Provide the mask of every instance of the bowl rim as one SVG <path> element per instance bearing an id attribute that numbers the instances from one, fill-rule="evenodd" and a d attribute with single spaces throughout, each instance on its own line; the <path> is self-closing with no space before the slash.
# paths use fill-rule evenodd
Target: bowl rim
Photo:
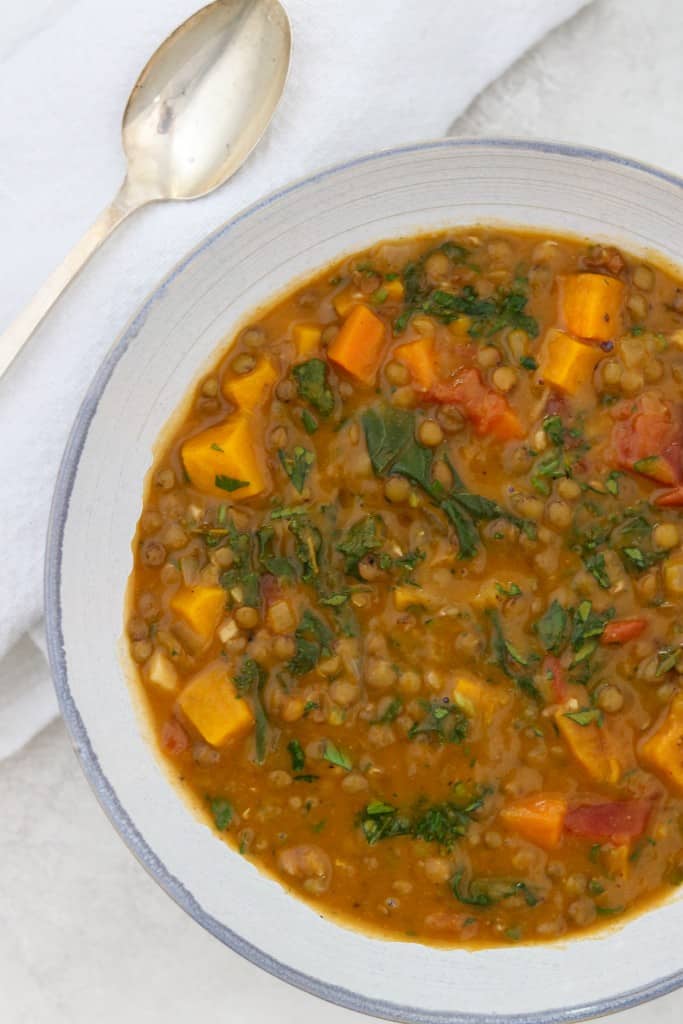
<path id="1" fill-rule="evenodd" d="M 626 1010 L 672 992 L 683 985 L 683 968 L 638 988 L 593 1002 L 521 1014 L 474 1014 L 457 1011 L 430 1011 L 364 996 L 297 970 L 263 952 L 203 909 L 190 891 L 168 870 L 131 819 L 102 768 L 72 694 L 69 683 L 61 622 L 61 589 L 63 540 L 77 471 L 91 423 L 115 367 L 137 335 L 151 307 L 163 298 L 168 285 L 200 255 L 239 223 L 290 194 L 349 169 L 386 158 L 449 148 L 453 149 L 478 147 L 529 152 L 615 164 L 664 181 L 683 191 L 683 178 L 638 160 L 603 149 L 546 140 L 528 140 L 512 137 L 471 137 L 462 136 L 412 143 L 380 150 L 329 166 L 277 189 L 238 212 L 187 253 L 154 288 L 113 343 L 89 385 L 71 429 L 60 464 L 50 508 L 45 553 L 43 595 L 48 658 L 60 711 L 82 770 L 98 802 L 122 840 L 151 877 L 194 920 L 233 951 L 279 979 L 336 1005 L 367 1015 L 414 1024 L 562 1024 Z"/>

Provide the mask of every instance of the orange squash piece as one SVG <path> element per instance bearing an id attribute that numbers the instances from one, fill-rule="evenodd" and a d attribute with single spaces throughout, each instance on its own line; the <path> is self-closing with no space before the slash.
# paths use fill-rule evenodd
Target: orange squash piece
<path id="1" fill-rule="evenodd" d="M 600 783 L 613 784 L 617 783 L 624 769 L 620 759 L 620 746 L 606 724 L 600 725 L 595 721 L 582 725 L 567 717 L 565 710 L 558 710 L 555 715 L 555 722 L 562 738 L 567 745 L 573 757 L 593 780 Z"/>
<path id="2" fill-rule="evenodd" d="M 436 377 L 435 352 L 435 343 L 432 336 L 423 336 L 418 340 L 398 346 L 393 353 L 393 357 L 407 367 L 410 373 L 413 385 L 418 389 L 426 391 L 434 384 Z"/>
<path id="3" fill-rule="evenodd" d="M 641 744 L 639 752 L 641 762 L 647 767 L 661 777 L 666 784 L 675 788 L 679 793 L 683 793 L 683 693 L 678 693 L 673 699 L 669 709 L 663 721 Z"/>
<path id="4" fill-rule="evenodd" d="M 561 841 L 567 809 L 567 802 L 563 797 L 540 793 L 536 793 L 518 800 L 501 809 L 500 818 L 508 829 L 515 832 L 529 841 L 547 850 L 557 847 Z"/>
<path id="5" fill-rule="evenodd" d="M 343 324 L 338 335 L 329 347 L 328 353 L 330 360 L 345 370 L 359 381 L 369 385 L 374 383 L 385 341 L 385 324 L 366 305 L 359 305 L 354 307 Z"/>
<path id="6" fill-rule="evenodd" d="M 544 381 L 569 394 L 575 394 L 582 386 L 591 381 L 596 365 L 605 355 L 598 346 L 579 341 L 563 331 L 551 329 L 546 336 L 540 368 L 540 375 Z"/>
<path id="7" fill-rule="evenodd" d="M 254 723 L 254 717 L 249 705 L 244 699 L 239 697 L 225 665 L 218 661 L 203 669 L 190 680 L 180 694 L 178 702 L 183 712 L 211 746 L 220 746 L 230 739 L 235 739 L 251 729 Z"/>
<path id="8" fill-rule="evenodd" d="M 590 273 L 577 273 L 560 278 L 560 313 L 565 326 L 570 333 L 580 338 L 603 341 L 613 338 L 620 333 L 620 323 L 624 294 L 624 285 L 619 279 L 605 275 Z"/>

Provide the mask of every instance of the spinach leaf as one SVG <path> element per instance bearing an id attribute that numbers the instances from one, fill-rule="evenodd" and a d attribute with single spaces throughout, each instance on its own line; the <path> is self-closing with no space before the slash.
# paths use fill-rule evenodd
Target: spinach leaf
<path id="1" fill-rule="evenodd" d="M 371 408 L 365 410 L 361 418 L 365 434 L 368 452 L 374 473 L 379 476 L 386 476 L 395 473 L 402 474 L 431 494 L 432 488 L 431 474 L 433 458 L 432 450 L 419 444 L 415 436 L 416 421 L 413 412 L 386 406 L 379 409 Z"/>
<path id="2" fill-rule="evenodd" d="M 537 634 L 540 642 L 545 651 L 557 653 L 563 644 L 566 635 L 568 624 L 568 615 L 566 610 L 554 599 L 546 612 L 533 626 L 534 630 Z"/>
<path id="3" fill-rule="evenodd" d="M 432 701 L 420 700 L 420 705 L 426 713 L 422 720 L 413 724 L 408 733 L 408 738 L 412 740 L 420 735 L 428 735 L 435 738 L 440 742 L 461 743 L 466 738 L 469 727 L 469 720 L 462 710 L 455 704 L 446 704 L 437 700 Z"/>
<path id="4" fill-rule="evenodd" d="M 233 816 L 233 809 L 231 804 L 224 798 L 215 797 L 213 798 L 208 798 L 209 806 L 216 828 L 220 831 L 225 831 L 231 823 Z"/>
<path id="5" fill-rule="evenodd" d="M 302 747 L 298 740 L 294 739 L 287 744 L 287 748 L 290 755 L 293 772 L 301 772 L 305 764 L 305 755 Z"/>
<path id="6" fill-rule="evenodd" d="M 333 765 L 340 767 L 347 771 L 351 770 L 353 766 L 349 756 L 331 741 L 327 739 L 323 753 L 323 758 Z"/>
<path id="7" fill-rule="evenodd" d="M 245 481 L 220 474 L 215 476 L 215 486 L 225 491 L 230 492 L 249 486 L 249 481 Z"/>
<path id="8" fill-rule="evenodd" d="M 293 451 L 293 455 L 289 456 L 283 449 L 278 450 L 278 456 L 285 472 L 291 481 L 295 489 L 300 493 L 302 492 L 306 478 L 314 462 L 315 457 L 313 452 L 300 446 L 296 446 Z"/>
<path id="9" fill-rule="evenodd" d="M 334 408 L 334 395 L 327 382 L 327 365 L 323 360 L 315 358 L 293 366 L 292 373 L 295 380 L 300 397 L 310 403 L 321 415 L 326 417 L 330 415 Z"/>
<path id="10" fill-rule="evenodd" d="M 357 576 L 359 563 L 367 554 L 378 550 L 383 546 L 385 538 L 384 520 L 377 514 L 369 514 L 354 523 L 346 532 L 343 538 L 337 545 L 337 550 L 345 556 L 345 572 Z"/>
<path id="11" fill-rule="evenodd" d="M 327 625 L 311 611 L 307 609 L 302 616 L 295 632 L 295 640 L 296 646 L 294 655 L 287 665 L 287 669 L 295 676 L 305 675 L 315 667 L 322 658 L 331 657 L 334 635 Z"/>
<path id="12" fill-rule="evenodd" d="M 264 668 L 253 659 L 246 657 L 234 679 L 237 691 L 240 695 L 249 694 L 251 698 L 252 709 L 255 722 L 255 735 L 256 763 L 261 764 L 265 761 L 268 735 L 268 721 L 263 704 L 262 697 L 263 689 L 267 680 L 267 674 Z"/>

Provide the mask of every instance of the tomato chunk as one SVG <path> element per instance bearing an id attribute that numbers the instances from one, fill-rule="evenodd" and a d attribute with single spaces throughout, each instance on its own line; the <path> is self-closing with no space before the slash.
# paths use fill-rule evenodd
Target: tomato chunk
<path id="1" fill-rule="evenodd" d="M 633 799 L 620 801 L 580 805 L 568 811 L 565 820 L 565 829 L 573 834 L 594 840 L 610 840 L 617 844 L 639 837 L 645 830 L 652 807 L 651 801 L 640 799 Z"/>
<path id="2" fill-rule="evenodd" d="M 645 394 L 636 403 L 624 402 L 615 410 L 616 422 L 612 432 L 612 443 L 617 463 L 622 468 L 637 472 L 661 483 L 672 485 L 681 478 L 681 445 L 682 433 L 679 417 L 669 405 L 654 394 Z"/>
<path id="3" fill-rule="evenodd" d="M 435 383 L 427 394 L 429 399 L 441 404 L 456 404 L 471 422 L 479 435 L 492 435 L 501 440 L 507 440 L 524 437 L 524 431 L 518 417 L 505 398 L 485 385 L 478 370 L 472 368 L 461 371 L 454 379 Z"/>
<path id="4" fill-rule="evenodd" d="M 548 654 L 543 661 L 542 670 L 550 676 L 553 698 L 558 703 L 563 703 L 567 698 L 569 693 L 567 679 L 567 673 L 565 668 L 557 657 Z"/>
<path id="5" fill-rule="evenodd" d="M 683 506 L 683 486 L 679 486 L 662 494 L 657 497 L 654 502 L 655 505 L 661 507 L 679 507 Z"/>
<path id="6" fill-rule="evenodd" d="M 647 623 L 644 619 L 633 618 L 631 619 L 618 620 L 607 623 L 601 637 L 601 644 L 620 644 L 625 643 L 640 636 L 646 627 Z"/>

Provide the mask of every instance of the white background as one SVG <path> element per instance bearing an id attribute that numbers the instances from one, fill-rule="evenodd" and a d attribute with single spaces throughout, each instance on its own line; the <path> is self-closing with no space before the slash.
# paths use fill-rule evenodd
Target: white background
<path id="1" fill-rule="evenodd" d="M 108 1024 L 125 1019 L 155 1024 L 207 1019 L 237 1023 L 274 1020 L 281 1024 L 348 1024 L 365 1018 L 318 1001 L 274 980 L 226 950 L 180 911 L 148 878 L 111 829 L 85 783 L 61 723 L 51 726 L 24 751 L 0 767 L 0 1021 L 4 1024 Z M 550 137 L 614 149 L 683 174 L 683 59 L 683 4 L 678 0 L 597 0 L 595 4 L 553 34 L 491 87 L 453 127 L 454 133 Z M 56 19 L 71 0 L 27 0 L 11 7 L 3 0 L 0 60 L 17 50 L 41 19 Z M 679 1024 L 683 1018 L 683 993 L 612 1018 L 616 1024 Z M 454 60 L 465 41 L 454 40 Z M 505 1010 L 492 997 L 491 1012 Z"/>

